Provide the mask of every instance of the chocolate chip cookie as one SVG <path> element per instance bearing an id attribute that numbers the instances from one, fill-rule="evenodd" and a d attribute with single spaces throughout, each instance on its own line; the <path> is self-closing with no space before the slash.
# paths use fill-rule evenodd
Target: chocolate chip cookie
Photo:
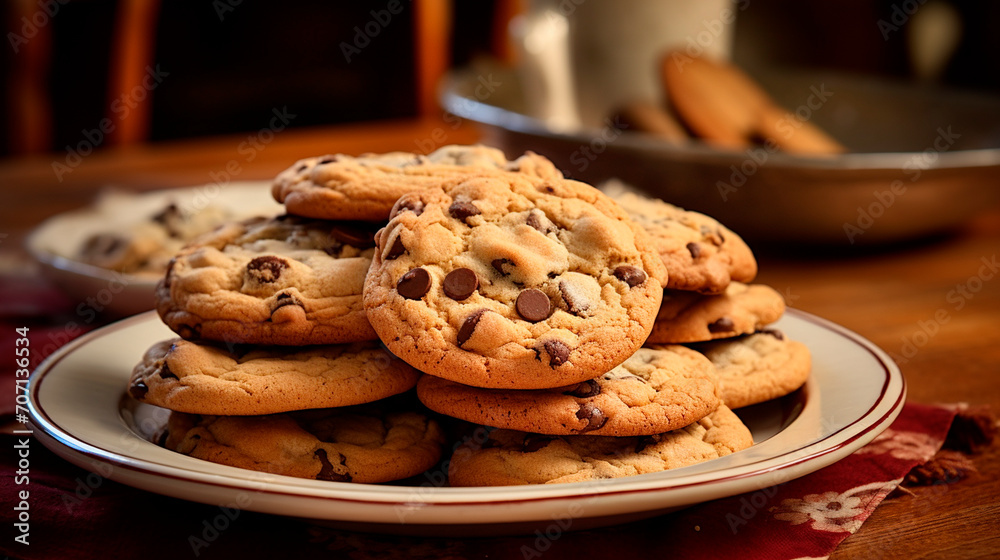
<path id="1" fill-rule="evenodd" d="M 436 422 L 417 412 L 383 412 L 380 408 L 350 407 L 258 416 L 203 416 L 172 412 L 162 441 L 165 447 L 189 456 L 224 465 L 281 475 L 339 482 L 375 483 L 401 479 L 416 475 L 437 464 L 445 437 Z"/>
<path id="2" fill-rule="evenodd" d="M 398 200 L 388 224 L 376 237 L 377 249 L 365 284 L 364 301 L 372 325 L 390 350 L 421 371 L 468 385 L 487 388 L 532 389 L 560 387 L 598 377 L 633 355 L 648 335 L 661 298 L 665 271 L 647 236 L 610 198 L 591 186 L 569 180 L 542 180 L 517 173 L 501 173 L 464 179 L 442 187 L 405 195 Z"/>
<path id="3" fill-rule="evenodd" d="M 191 209 L 183 210 L 175 203 L 171 202 L 142 220 L 121 224 L 117 227 L 94 233 L 84 238 L 73 256 L 81 262 L 127 274 L 154 278 L 162 276 L 171 257 L 175 254 L 188 242 L 233 218 L 230 210 L 210 205 L 196 210 Z M 135 195 L 113 194 L 100 201 L 97 208 L 123 213 L 134 209 L 125 205 L 131 202 L 135 205 L 138 199 Z"/>
<path id="4" fill-rule="evenodd" d="M 372 341 L 350 344 L 307 347 L 249 347 L 240 345 L 229 348 L 174 339 L 160 342 L 151 347 L 132 373 L 129 391 L 133 397 L 147 403 L 181 412 L 216 415 L 258 415 L 306 409 L 348 406 L 375 401 L 409 390 L 416 384 L 420 373 L 383 349 L 380 343 Z"/>
<path id="5" fill-rule="evenodd" d="M 268 219 L 257 219 L 228 224 L 189 245 L 172 260 L 165 277 L 156 287 L 157 309 L 163 321 L 183 338 L 254 344 L 303 345 L 349 342 L 376 339 L 366 318 L 361 297 L 365 275 L 374 252 L 374 227 L 366 223 L 330 222 L 286 215 Z"/>
<path id="6" fill-rule="evenodd" d="M 651 473 L 682 467 L 717 458 L 748 448 L 753 444 L 750 431 L 731 410 L 721 405 L 718 410 L 684 428 L 653 436 L 618 438 L 585 435 L 581 436 L 546 436 L 507 430 L 494 430 L 484 444 L 478 446 L 471 442 L 459 447 L 452 456 L 449 467 L 449 481 L 452 486 L 495 486 L 579 482 Z"/>
<path id="7" fill-rule="evenodd" d="M 751 282 L 757 274 L 757 263 L 751 250 L 739 236 L 712 218 L 700 213 L 688 211 L 659 200 L 628 192 L 620 192 L 612 196 L 633 219 L 649 233 L 668 271 L 669 278 L 667 288 L 713 294 L 723 292 L 731 281 Z"/>
<path id="8" fill-rule="evenodd" d="M 662 305 L 653 328 L 647 343 L 681 343 L 698 342 L 752 333 L 779 319 L 785 310 L 784 300 L 778 292 L 768 286 L 759 284 L 749 285 L 733 281 L 723 294 L 704 295 L 693 292 L 670 290 L 664 290 Z"/>
<path id="9" fill-rule="evenodd" d="M 432 410 L 468 421 L 493 427 L 551 435 L 645 436 L 658 434 L 687 426 L 717 409 L 719 404 L 715 368 L 703 355 L 682 346 L 663 346 L 655 349 L 642 348 L 620 365 L 600 377 L 571 386 L 545 390 L 497 390 L 474 388 L 431 376 L 424 376 L 418 384 L 418 397 Z"/>
<path id="10" fill-rule="evenodd" d="M 487 172 L 493 170 L 515 171 L 540 178 L 562 178 L 561 172 L 546 158 L 530 152 L 513 161 L 508 161 L 501 150 L 484 146 L 467 146 L 449 145 L 439 149 L 426 156 L 405 152 L 394 152 L 383 154 L 367 154 L 357 157 L 340 154 L 307 158 L 299 161 L 276 177 L 272 191 L 274 198 L 285 205 L 290 213 L 318 218 L 385 221 L 398 198 L 404 194 L 425 188 L 438 186 L 441 182 L 454 177 Z"/>
<path id="11" fill-rule="evenodd" d="M 781 397 L 794 391 L 804 384 L 811 370 L 811 354 L 803 343 L 787 339 L 779 330 L 766 329 L 754 334 L 733 339 L 719 340 L 693 346 L 704 354 L 716 365 L 723 402 L 731 408 L 739 408 Z"/>

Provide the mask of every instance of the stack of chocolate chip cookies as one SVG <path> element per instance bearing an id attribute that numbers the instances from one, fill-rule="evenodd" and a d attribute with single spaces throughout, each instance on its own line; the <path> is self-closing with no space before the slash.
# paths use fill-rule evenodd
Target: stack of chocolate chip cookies
<path id="1" fill-rule="evenodd" d="M 648 347 L 664 344 L 685 344 L 706 355 L 715 364 L 722 400 L 731 408 L 740 408 L 783 396 L 803 386 L 811 370 L 811 357 L 807 347 L 799 342 L 786 339 L 782 332 L 765 327 L 781 318 L 785 310 L 784 298 L 770 286 L 751 283 L 757 274 L 756 261 L 750 249 L 739 236 L 708 216 L 679 208 L 664 202 L 621 190 L 614 197 L 626 212 L 651 235 L 670 274 L 657 320 L 647 342 Z"/>
<path id="2" fill-rule="evenodd" d="M 334 481 L 380 482 L 409 477 L 435 465 L 440 457 L 443 436 L 438 424 L 421 412 L 381 400 L 413 389 L 420 373 L 385 350 L 375 338 L 361 303 L 361 287 L 373 253 L 373 227 L 287 215 L 229 224 L 187 246 L 172 261 L 157 290 L 157 308 L 164 322 L 182 338 L 164 341 L 150 348 L 131 376 L 130 393 L 135 399 L 172 410 L 163 443 L 166 447 L 205 460 L 272 473 Z"/>
<path id="3" fill-rule="evenodd" d="M 405 153 L 317 157 L 300 161 L 276 178 L 272 192 L 290 214 L 227 225 L 178 253 L 157 291 L 159 316 L 182 338 L 154 345 L 133 372 L 130 393 L 139 400 L 174 410 L 163 445 L 209 461 L 293 476 L 359 482 L 378 482 L 414 476 L 437 463 L 444 440 L 434 412 L 488 427 L 489 437 L 459 442 L 447 460 L 451 486 L 569 482 L 656 472 L 726 455 L 753 445 L 750 432 L 730 409 L 781 396 L 803 384 L 809 370 L 808 350 L 773 331 L 759 331 L 784 313 L 782 297 L 768 287 L 750 284 L 757 270 L 753 255 L 739 237 L 708 217 L 628 194 L 614 199 L 591 186 L 565 178 L 548 160 L 530 152 L 511 162 L 498 150 L 479 146 L 448 146 L 426 156 Z M 421 405 L 396 396 L 415 386 Z"/>

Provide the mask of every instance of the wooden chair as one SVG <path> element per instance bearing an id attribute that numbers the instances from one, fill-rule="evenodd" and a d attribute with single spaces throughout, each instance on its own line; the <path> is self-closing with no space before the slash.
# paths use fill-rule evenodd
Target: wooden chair
<path id="1" fill-rule="evenodd" d="M 134 98 L 133 91 L 142 90 L 148 67 L 155 66 L 155 54 L 157 22 L 161 6 L 160 0 L 119 0 L 115 18 L 105 110 L 105 116 L 113 120 L 116 126 L 105 141 L 105 145 L 126 145 L 148 141 L 151 129 L 152 106 L 148 98 L 156 92 L 145 92 L 147 99 L 131 107 L 125 119 L 112 111 L 115 100 Z M 36 35 L 20 47 L 20 51 L 13 59 L 8 116 L 11 151 L 15 154 L 43 153 L 52 149 L 53 113 L 46 87 L 46 72 L 49 67 L 52 42 L 52 26 L 42 26 Z M 440 118 L 440 108 L 437 101 L 437 87 L 449 67 L 453 13 L 451 0 L 416 0 L 412 3 L 414 32 L 415 93 L 418 118 Z M 519 0 L 497 0 L 493 48 L 499 59 L 510 62 L 512 52 L 506 40 L 506 27 L 510 19 L 520 11 L 523 2 Z M 21 21 L 22 16 L 30 19 L 38 9 L 37 0 L 17 0 L 9 6 L 11 21 Z"/>

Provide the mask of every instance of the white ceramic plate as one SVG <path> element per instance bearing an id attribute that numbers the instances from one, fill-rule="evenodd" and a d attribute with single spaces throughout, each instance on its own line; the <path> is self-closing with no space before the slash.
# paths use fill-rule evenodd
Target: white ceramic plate
<path id="1" fill-rule="evenodd" d="M 82 241 L 97 233 L 128 229 L 130 225 L 146 220 L 172 202 L 183 208 L 201 209 L 210 204 L 230 211 L 234 219 L 281 214 L 284 208 L 271 197 L 269 181 L 234 182 L 222 187 L 212 184 L 192 188 L 160 190 L 134 194 L 109 191 L 95 205 L 57 215 L 40 224 L 26 240 L 26 249 L 41 264 L 43 273 L 70 296 L 81 301 L 94 301 L 93 307 L 113 317 L 121 317 L 149 310 L 154 307 L 153 295 L 159 276 L 122 274 L 75 260 L 74 256 Z"/>
<path id="2" fill-rule="evenodd" d="M 587 483 L 485 488 L 451 488 L 439 486 L 440 470 L 411 486 L 328 482 L 265 474 L 206 462 L 160 448 L 144 438 L 162 422 L 166 411 L 136 403 L 124 395 L 130 371 L 150 344 L 173 335 L 151 312 L 124 320 L 79 338 L 46 360 L 31 377 L 29 406 L 38 439 L 54 452 L 79 466 L 131 486 L 189 500 L 270 513 L 344 523 L 376 524 L 376 529 L 430 534 L 460 527 L 462 533 L 516 531 L 555 519 L 572 520 L 574 528 L 619 522 L 730 495 L 752 491 L 808 474 L 849 454 L 875 437 L 892 422 L 904 404 L 905 386 L 899 370 L 884 352 L 853 332 L 806 313 L 790 310 L 777 325 L 789 336 L 808 345 L 813 355 L 813 372 L 805 387 L 791 396 L 739 411 L 754 433 L 755 446 L 720 459 L 672 471 Z"/>

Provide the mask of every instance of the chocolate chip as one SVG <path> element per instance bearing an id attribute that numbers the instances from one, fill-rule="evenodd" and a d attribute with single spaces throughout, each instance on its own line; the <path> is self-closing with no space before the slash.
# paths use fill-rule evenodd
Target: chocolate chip
<path id="1" fill-rule="evenodd" d="M 580 430 L 581 433 L 596 430 L 602 427 L 607 422 L 607 418 L 602 411 L 591 403 L 588 402 L 581 405 L 576 414 L 578 419 L 587 421 L 587 425 Z"/>
<path id="2" fill-rule="evenodd" d="M 428 158 L 421 154 L 417 154 L 409 161 L 404 163 L 401 167 L 405 168 L 410 167 L 416 165 L 420 165 L 424 163 Z"/>
<path id="3" fill-rule="evenodd" d="M 767 334 L 772 336 L 778 340 L 784 341 L 785 339 L 783 332 L 777 329 L 770 328 L 768 329 L 762 329 L 756 332 L 763 334 Z"/>
<path id="4" fill-rule="evenodd" d="M 411 211 L 417 216 L 421 215 L 424 209 L 424 203 L 418 200 L 408 199 L 404 199 L 397 203 L 392 214 L 390 216 L 390 220 L 405 211 Z"/>
<path id="5" fill-rule="evenodd" d="M 177 375 L 172 372 L 169 367 L 165 362 L 159 372 L 159 376 L 163 379 L 167 379 L 171 378 L 175 379 L 179 379 Z"/>
<path id="6" fill-rule="evenodd" d="M 397 258 L 404 253 L 406 249 L 403 243 L 400 235 L 398 235 L 393 242 L 393 243 L 384 258 L 387 260 L 393 260 Z"/>
<path id="7" fill-rule="evenodd" d="M 129 390 L 129 395 L 138 400 L 142 400 L 148 392 L 148 387 L 142 380 L 138 380 L 130 385 Z"/>
<path id="8" fill-rule="evenodd" d="M 587 310 L 590 308 L 590 302 L 584 296 L 579 289 L 574 288 L 573 285 L 565 281 L 559 282 L 559 288 L 562 298 L 566 305 L 568 311 L 575 314 L 578 314 Z"/>
<path id="9" fill-rule="evenodd" d="M 317 164 L 319 165 L 328 164 L 333 162 L 337 160 L 338 159 L 334 156 L 326 156 L 319 160 Z"/>
<path id="10" fill-rule="evenodd" d="M 294 296 L 290 293 L 286 292 L 283 292 L 276 295 L 276 302 L 279 302 L 278 307 L 291 304 L 294 300 Z"/>
<path id="11" fill-rule="evenodd" d="M 373 232 L 354 226 L 345 224 L 338 224 L 331 227 L 330 231 L 330 235 L 339 242 L 357 248 L 369 248 L 375 245 Z"/>
<path id="12" fill-rule="evenodd" d="M 555 367 L 564 364 L 569 360 L 570 352 L 569 346 L 558 340 L 548 340 L 543 344 L 545 351 L 550 355 L 550 366 Z"/>
<path id="13" fill-rule="evenodd" d="M 297 173 L 301 173 L 309 168 L 307 164 L 303 164 L 299 166 L 296 171 Z"/>
<path id="14" fill-rule="evenodd" d="M 526 224 L 531 227 L 544 234 L 547 234 L 555 230 L 541 212 L 532 211 L 526 220 Z"/>
<path id="15" fill-rule="evenodd" d="M 491 261 L 491 266 L 501 274 L 505 276 L 511 272 L 508 270 L 504 270 L 504 266 L 514 267 L 515 265 L 513 261 L 509 259 L 505 258 L 498 258 Z"/>
<path id="16" fill-rule="evenodd" d="M 164 209 L 157 213 L 152 218 L 153 221 L 159 223 L 164 224 L 171 218 L 180 218 L 180 212 L 179 208 L 175 203 L 171 202 Z"/>
<path id="17" fill-rule="evenodd" d="M 408 299 L 412 299 L 416 300 L 421 298 L 430 290 L 431 280 L 429 273 L 424 269 L 419 267 L 411 270 L 402 276 L 398 282 L 396 287 L 399 294 Z"/>
<path id="18" fill-rule="evenodd" d="M 709 240 L 713 245 L 720 246 L 724 243 L 725 239 L 723 235 L 720 227 L 712 228 L 706 225 L 701 225 L 700 230 L 702 236 Z"/>
<path id="19" fill-rule="evenodd" d="M 272 314 L 280 308 L 288 306 L 295 306 L 304 307 L 301 301 L 299 301 L 292 293 L 282 292 L 277 295 L 271 311 Z"/>
<path id="20" fill-rule="evenodd" d="M 84 245 L 81 250 L 81 254 L 86 258 L 105 257 L 112 255 L 127 245 L 126 240 L 122 237 L 115 234 L 105 233 L 93 235 Z"/>
<path id="21" fill-rule="evenodd" d="M 583 382 L 573 389 L 562 394 L 579 398 L 588 398 L 600 394 L 601 390 L 600 384 L 596 380 L 592 379 Z"/>
<path id="22" fill-rule="evenodd" d="M 551 312 L 551 304 L 547 295 L 539 290 L 533 288 L 522 291 L 518 296 L 515 303 L 516 310 L 521 317 L 530 322 L 538 322 L 548 318 Z"/>
<path id="23" fill-rule="evenodd" d="M 458 346 L 460 347 L 471 338 L 479 321 L 486 310 L 484 309 L 479 309 L 465 318 L 459 330 L 457 337 Z"/>
<path id="24" fill-rule="evenodd" d="M 522 443 L 522 452 L 535 452 L 545 447 L 556 438 L 549 436 L 531 434 L 527 434 Z"/>
<path id="25" fill-rule="evenodd" d="M 179 238 L 180 234 L 172 223 L 182 218 L 180 210 L 175 203 L 171 203 L 151 218 L 151 220 L 164 226 L 171 238 Z"/>
<path id="26" fill-rule="evenodd" d="M 634 453 L 639 453 L 649 446 L 659 442 L 661 438 L 657 435 L 652 436 L 646 436 L 639 438 L 634 449 Z"/>
<path id="27" fill-rule="evenodd" d="M 646 281 L 647 277 L 646 273 L 640 269 L 629 265 L 624 265 L 617 267 L 614 271 L 614 276 L 628 284 L 631 287 L 635 287 L 641 285 Z"/>
<path id="28" fill-rule="evenodd" d="M 288 262 L 281 258 L 271 255 L 265 255 L 252 259 L 247 265 L 246 270 L 251 279 L 259 283 L 273 283 L 279 279 L 283 270 L 289 267 Z"/>
<path id="29" fill-rule="evenodd" d="M 479 284 L 478 278 L 473 270 L 466 268 L 460 268 L 452 271 L 446 275 L 443 284 L 443 288 L 446 295 L 452 299 L 459 301 L 466 299 L 476 292 Z"/>
<path id="30" fill-rule="evenodd" d="M 456 219 L 466 222 L 468 217 L 480 214 L 481 212 L 472 202 L 464 200 L 458 199 L 449 206 L 449 214 Z"/>
<path id="31" fill-rule="evenodd" d="M 316 476 L 317 480 L 333 481 L 340 482 L 351 482 L 352 478 L 349 473 L 337 473 L 329 460 L 327 453 L 324 449 L 317 449 L 313 454 L 321 461 L 321 470 Z M 344 466 L 345 457 L 341 456 L 340 464 Z"/>
<path id="32" fill-rule="evenodd" d="M 686 245 L 686 247 L 690 254 L 693 259 L 698 259 L 701 254 L 701 248 L 696 242 L 691 242 Z"/>
<path id="33" fill-rule="evenodd" d="M 735 328 L 734 324 L 731 318 L 727 317 L 723 317 L 713 322 L 708 324 L 708 328 L 709 332 L 714 333 L 732 332 Z"/>

